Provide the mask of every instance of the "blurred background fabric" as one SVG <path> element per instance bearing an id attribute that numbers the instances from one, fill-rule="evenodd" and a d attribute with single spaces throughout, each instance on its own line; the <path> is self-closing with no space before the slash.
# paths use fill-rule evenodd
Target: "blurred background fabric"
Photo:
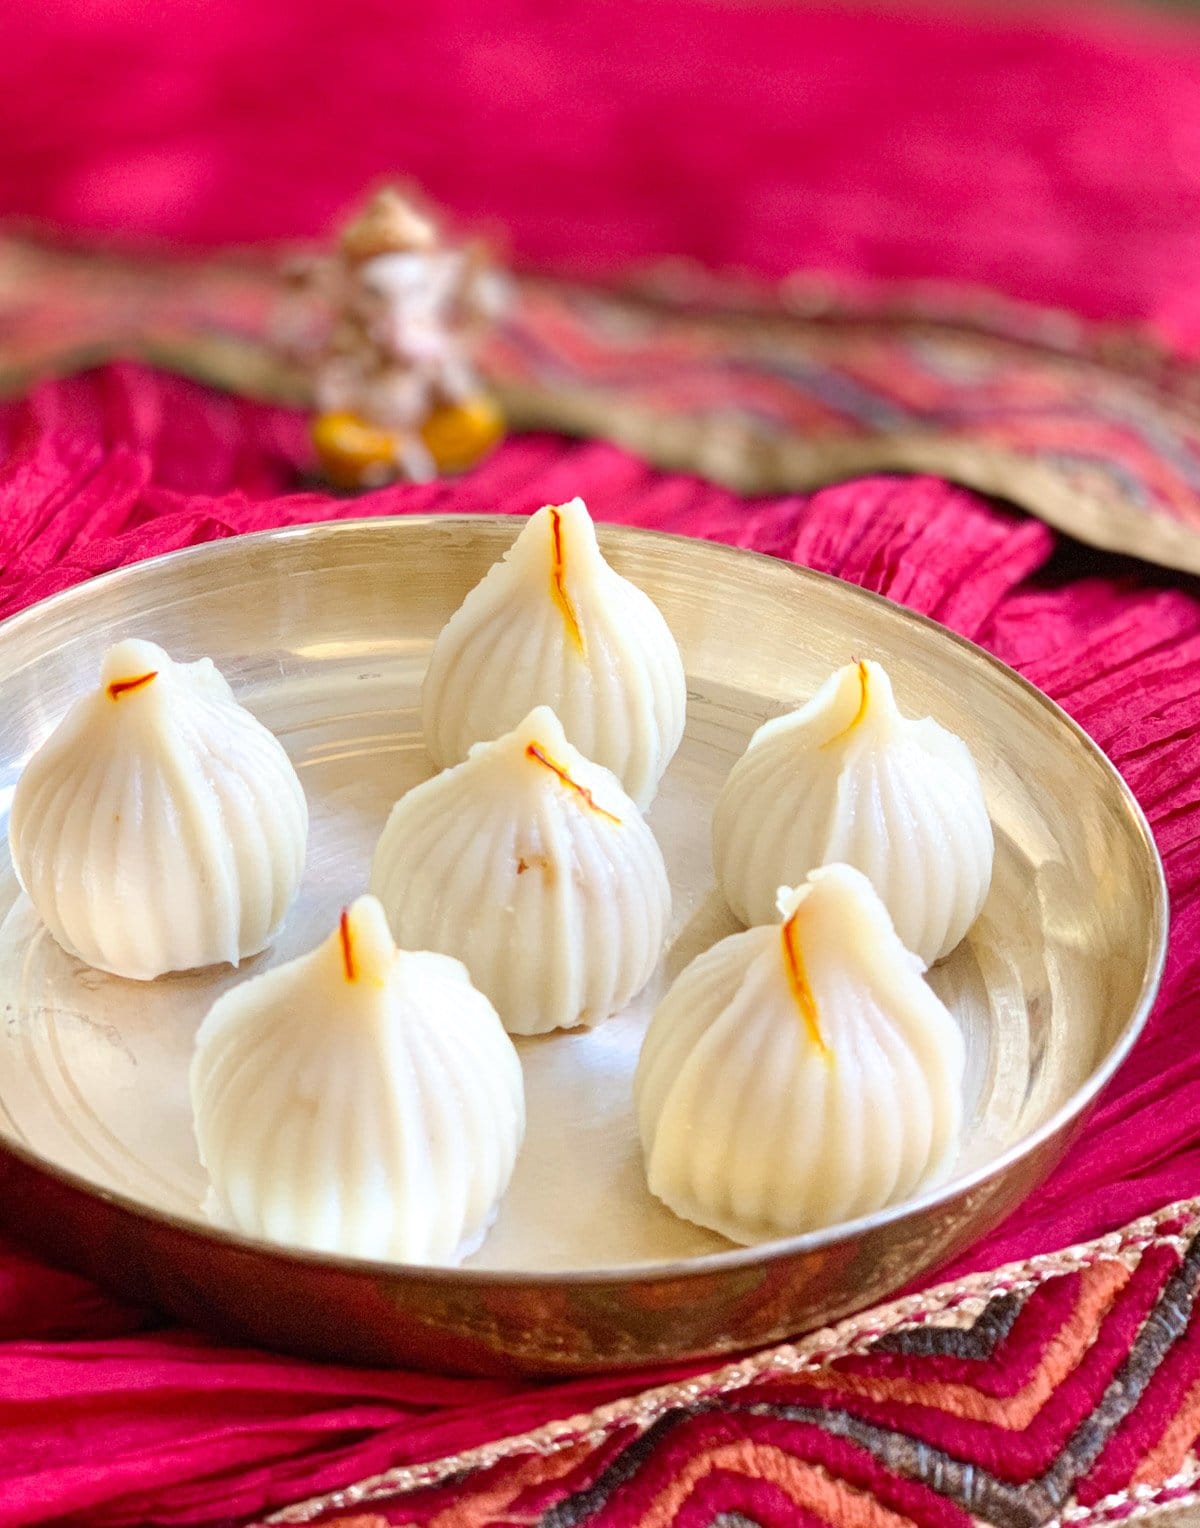
<path id="1" fill-rule="evenodd" d="M 147 324 L 158 327 L 164 294 L 174 306 L 151 356 L 211 374 L 194 356 L 261 331 L 262 296 L 212 271 L 239 248 L 252 250 L 261 276 L 281 246 L 325 239 L 369 186 L 407 176 L 471 233 L 483 233 L 527 275 L 511 343 L 492 348 L 490 370 L 516 424 L 608 436 L 663 465 L 704 471 L 746 492 L 810 487 L 868 470 L 929 470 L 1010 499 L 1080 538 L 1192 571 L 1200 569 L 1199 291 L 1200 75 L 1192 11 L 1094 5 L 741 4 L 726 0 L 648 0 L 629 13 L 614 4 L 380 5 L 189 4 L 72 6 L 60 0 L 10 17 L 0 68 L 0 223 L 54 237 L 192 257 L 190 272 L 145 283 Z M 70 322 L 65 265 L 42 269 L 39 303 L 19 314 L 28 253 L 0 243 L 0 383 L 55 346 L 92 337 Z M 702 304 L 783 298 L 791 317 L 769 336 L 717 331 L 669 308 L 702 292 L 696 272 L 717 276 Z M 669 299 L 650 320 L 627 301 L 608 312 L 564 289 L 529 285 L 533 271 L 627 285 L 640 276 Z M 112 297 L 128 327 L 137 297 Z M 242 352 L 232 376 L 263 373 Z"/>
<path id="2" fill-rule="evenodd" d="M 326 235 L 368 183 L 401 172 L 471 225 L 502 231 L 519 263 L 610 272 L 654 256 L 683 256 L 779 278 L 799 268 L 866 282 L 914 279 L 977 283 L 1029 301 L 1150 325 L 1191 350 L 1200 342 L 1200 60 L 1190 19 L 1172 12 L 1088 5 L 749 5 L 733 0 L 663 0 L 585 5 L 542 0 L 433 0 L 417 6 L 362 0 L 327 7 L 276 0 L 47 1 L 6 13 L 0 64 L 0 210 L 69 230 L 205 246 Z"/>

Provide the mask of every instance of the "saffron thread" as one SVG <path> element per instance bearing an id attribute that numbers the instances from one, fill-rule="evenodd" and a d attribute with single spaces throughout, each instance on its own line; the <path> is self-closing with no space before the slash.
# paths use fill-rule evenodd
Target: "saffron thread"
<path id="1" fill-rule="evenodd" d="M 345 975 L 347 982 L 356 982 L 357 974 L 354 956 L 353 942 L 348 909 L 343 909 L 339 922 L 339 929 Z"/>
<path id="2" fill-rule="evenodd" d="M 809 984 L 796 933 L 797 910 L 783 924 L 782 935 L 785 963 L 791 990 L 810 1038 L 824 1056 L 828 1057 L 829 1052 L 821 1031 L 816 1001 Z"/>
<path id="3" fill-rule="evenodd" d="M 133 678 L 111 682 L 107 687 L 110 698 L 116 700 L 123 694 L 136 690 L 148 684 L 156 678 L 158 671 L 152 671 Z"/>
<path id="4" fill-rule="evenodd" d="M 590 790 L 573 779 L 565 768 L 552 759 L 537 742 L 532 742 L 527 745 L 525 752 L 527 756 L 549 769 L 572 790 L 581 796 L 589 808 L 619 825 L 622 820 L 596 803 Z"/>
<path id="5" fill-rule="evenodd" d="M 565 554 L 560 511 L 554 507 L 549 508 L 552 533 L 552 568 L 551 583 L 552 595 L 562 614 L 568 633 L 581 655 L 586 656 L 585 640 L 573 604 L 565 586 Z"/>

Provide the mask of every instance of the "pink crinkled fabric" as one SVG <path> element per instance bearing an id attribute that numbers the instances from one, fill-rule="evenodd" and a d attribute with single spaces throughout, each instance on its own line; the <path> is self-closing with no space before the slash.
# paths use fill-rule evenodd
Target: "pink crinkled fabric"
<path id="1" fill-rule="evenodd" d="M 1046 690 L 1083 724 L 1122 769 L 1149 815 L 1164 856 L 1175 910 L 1171 957 L 1163 990 L 1146 1034 L 1104 1098 L 1090 1128 L 1048 1183 L 958 1265 L 979 1269 L 1100 1233 L 1195 1189 L 1200 1179 L 1200 1066 L 1193 1035 L 1200 970 L 1200 603 L 1194 591 L 1156 587 L 1143 573 L 1061 545 L 1047 528 L 936 479 L 871 478 L 811 495 L 747 501 L 693 478 L 656 473 L 612 446 L 532 436 L 511 442 L 470 475 L 451 483 L 387 489 L 355 500 L 283 492 L 304 453 L 302 424 L 295 415 L 216 397 L 194 385 L 129 365 L 43 386 L 0 412 L 7 457 L 0 475 L 0 614 L 109 568 L 212 538 L 348 514 L 523 512 L 582 492 L 598 518 L 723 540 L 815 566 L 907 603 L 987 646 Z M 652 1374 L 541 1385 L 348 1370 L 225 1348 L 119 1304 L 9 1247 L 0 1256 L 0 1526 L 68 1515 L 94 1525 L 229 1522 L 400 1463 L 438 1457 L 584 1409 L 665 1376 Z"/>

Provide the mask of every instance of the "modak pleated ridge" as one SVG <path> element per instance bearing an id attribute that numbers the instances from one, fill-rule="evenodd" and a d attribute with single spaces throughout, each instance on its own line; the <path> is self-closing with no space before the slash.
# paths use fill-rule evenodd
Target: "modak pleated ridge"
<path id="1" fill-rule="evenodd" d="M 60 945 L 92 966 L 138 980 L 223 962 L 233 964 L 262 950 L 276 933 L 298 889 L 305 858 L 309 814 L 300 781 L 281 743 L 239 703 L 210 659 L 180 664 L 152 642 L 126 639 L 104 658 L 99 687 L 76 702 L 29 761 L 16 788 L 8 833 L 14 867 L 37 912 Z"/>
<path id="2" fill-rule="evenodd" d="M 838 862 L 852 865 L 866 874 L 883 900 L 905 945 L 929 964 L 957 946 L 981 910 L 990 885 L 995 841 L 977 768 L 965 743 L 932 719 L 908 719 L 899 711 L 887 672 L 876 662 L 862 662 L 839 669 L 806 706 L 760 726 L 722 788 L 713 817 L 714 864 L 719 887 L 735 915 L 748 925 L 773 921 L 778 887 L 796 884 L 816 866 Z"/>
<path id="3" fill-rule="evenodd" d="M 493 739 L 515 727 L 535 705 L 553 708 L 571 742 L 588 758 L 611 770 L 641 810 L 648 806 L 683 735 L 687 686 L 680 651 L 664 618 L 647 594 L 609 567 L 598 546 L 595 529 L 582 499 L 545 507 L 528 519 L 509 552 L 489 570 L 449 621 L 434 644 L 422 695 L 424 736 L 439 768 L 459 763 L 476 742 Z"/>
<path id="4" fill-rule="evenodd" d="M 500 739 L 474 746 L 465 762 L 412 789 L 393 809 L 375 853 L 371 882 L 401 946 L 441 950 L 464 961 L 476 985 L 490 997 L 509 1032 L 526 1035 L 596 1023 L 625 1005 L 646 984 L 659 958 L 670 914 L 670 892 L 662 853 L 649 828 L 615 777 L 571 746 L 552 710 L 541 706 Z"/>
<path id="5" fill-rule="evenodd" d="M 525 1125 L 523 1080 L 514 1048 L 489 1001 L 474 988 L 462 963 L 437 953 L 397 951 L 379 902 L 368 895 L 347 910 L 332 935 L 313 952 L 236 986 L 216 1002 L 200 1029 L 190 1076 L 197 1142 L 214 1190 L 214 1218 L 249 1235 L 321 1251 L 411 1263 L 454 1263 L 481 1244 L 511 1176 Z"/>
<path id="6" fill-rule="evenodd" d="M 814 871 L 802 887 L 780 892 L 779 921 L 728 937 L 692 961 L 674 982 L 652 1017 L 635 1076 L 635 1101 L 649 1189 L 678 1215 L 746 1244 L 802 1233 L 893 1205 L 948 1173 L 961 1137 L 964 1046 L 956 1022 L 925 981 L 920 961 L 903 946 L 881 901 L 862 873 L 836 864 Z"/>

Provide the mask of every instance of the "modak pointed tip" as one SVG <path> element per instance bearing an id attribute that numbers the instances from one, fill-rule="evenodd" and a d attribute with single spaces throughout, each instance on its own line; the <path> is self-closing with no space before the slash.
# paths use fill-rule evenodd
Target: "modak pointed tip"
<path id="1" fill-rule="evenodd" d="M 574 752 L 561 722 L 553 707 L 544 704 L 533 707 L 506 737 L 523 749 L 527 744 L 534 742 L 562 751 L 569 749 Z"/>
<path id="2" fill-rule="evenodd" d="M 138 680 L 148 682 L 145 676 L 156 676 L 173 668 L 172 658 L 154 642 L 142 638 L 132 637 L 123 639 L 108 648 L 100 664 L 100 687 L 111 695 L 114 687 L 123 694 Z"/>
<path id="3" fill-rule="evenodd" d="M 570 791 L 574 793 L 588 809 L 615 824 L 620 825 L 622 819 L 618 814 L 600 805 L 595 798 L 591 789 L 572 774 L 568 765 L 553 756 L 544 744 L 535 738 L 526 745 L 525 756 L 530 760 L 548 770 Z"/>
<path id="4" fill-rule="evenodd" d="M 379 986 L 385 982 L 394 965 L 399 953 L 389 927 L 384 909 L 376 897 L 368 893 L 361 896 L 342 910 L 337 927 L 330 942 L 336 945 L 335 953 L 340 960 L 342 974 L 347 984 Z"/>

